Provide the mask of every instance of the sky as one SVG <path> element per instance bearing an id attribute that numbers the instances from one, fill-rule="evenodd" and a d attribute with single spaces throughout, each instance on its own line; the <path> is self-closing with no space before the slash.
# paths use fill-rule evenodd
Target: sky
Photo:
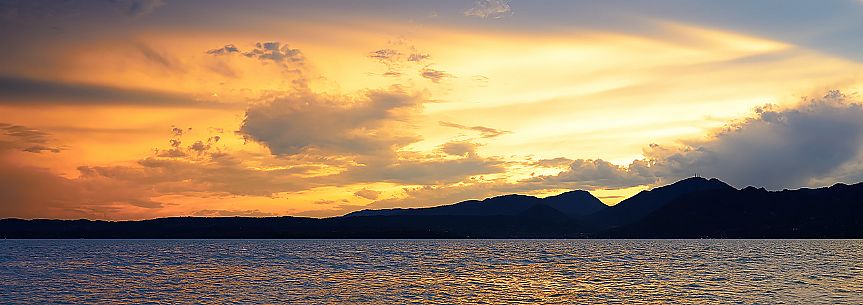
<path id="1" fill-rule="evenodd" d="M 863 182 L 863 109 L 859 92 L 863 85 L 863 1 L 549 1 L 499 0 L 387 1 L 65 0 L 0 0 L 0 195 L 0 217 L 125 220 L 175 216 L 335 216 L 362 209 L 431 206 L 510 193 L 545 196 L 575 189 L 586 189 L 610 206 L 635 193 L 695 175 L 718 178 L 736 187 L 755 186 L 774 190 Z"/>

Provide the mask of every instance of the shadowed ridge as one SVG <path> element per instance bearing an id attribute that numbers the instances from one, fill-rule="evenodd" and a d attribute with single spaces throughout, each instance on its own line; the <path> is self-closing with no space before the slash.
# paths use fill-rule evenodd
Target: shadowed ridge
<path id="1" fill-rule="evenodd" d="M 541 199 L 532 196 L 513 194 L 487 198 L 482 200 L 468 200 L 453 204 L 423 208 L 402 208 L 371 210 L 363 210 L 346 214 L 341 217 L 376 216 L 402 216 L 406 215 L 441 216 L 492 216 L 505 215 L 509 216 L 516 215 L 528 209 L 533 205 L 540 203 Z"/>
<path id="2" fill-rule="evenodd" d="M 610 236 L 619 237 L 680 238 L 860 238 L 863 233 L 863 201 L 863 182 L 853 185 L 839 184 L 815 189 L 803 188 L 794 190 L 768 191 L 763 188 L 748 187 L 741 190 L 723 189 L 692 193 L 677 199 L 637 222 L 613 232 Z"/>
<path id="3" fill-rule="evenodd" d="M 547 197 L 542 199 L 542 203 L 561 212 L 574 219 L 579 219 L 585 216 L 596 213 L 609 207 L 606 205 L 597 198 L 588 192 L 583 190 L 573 190 L 557 195 Z"/>
<path id="4" fill-rule="evenodd" d="M 341 217 L 376 216 L 406 216 L 411 215 L 416 216 L 420 215 L 427 216 L 512 216 L 517 215 L 537 205 L 547 206 L 560 212 L 573 219 L 578 219 L 608 207 L 587 191 L 575 190 L 544 198 L 539 198 L 527 195 L 511 194 L 487 198 L 483 200 L 469 200 L 447 205 L 423 208 L 401 208 L 374 210 L 362 210 L 346 214 Z"/>
<path id="5" fill-rule="evenodd" d="M 707 179 L 700 177 L 691 177 L 666 186 L 658 187 L 650 190 L 642 191 L 635 195 L 622 201 L 616 205 L 590 216 L 588 221 L 594 226 L 600 229 L 618 227 L 638 221 L 654 211 L 685 195 L 704 191 L 719 190 L 736 190 L 731 186 L 715 178 Z"/>

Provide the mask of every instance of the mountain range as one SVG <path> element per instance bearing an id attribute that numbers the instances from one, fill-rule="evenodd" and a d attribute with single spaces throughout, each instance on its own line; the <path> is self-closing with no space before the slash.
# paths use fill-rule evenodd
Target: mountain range
<path id="1" fill-rule="evenodd" d="M 773 191 L 751 187 L 737 189 L 719 180 L 696 177 L 641 192 L 613 206 L 606 205 L 586 191 L 576 190 L 544 198 L 522 195 L 507 195 L 425 208 L 362 210 L 342 216 L 321 219 L 300 217 L 176 217 L 137 221 L 48 220 L 0 219 L 0 237 L 5 238 L 863 238 L 863 182 L 852 185 L 840 184 L 822 188 Z"/>

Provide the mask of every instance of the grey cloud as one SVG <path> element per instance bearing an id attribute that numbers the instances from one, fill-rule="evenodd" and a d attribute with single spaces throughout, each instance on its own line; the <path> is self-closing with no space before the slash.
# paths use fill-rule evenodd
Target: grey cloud
<path id="1" fill-rule="evenodd" d="M 830 184 L 841 181 L 854 182 L 861 176 L 852 174 L 863 171 L 863 106 L 837 91 L 832 91 L 823 97 L 804 101 L 798 106 L 787 108 L 768 106 L 756 108 L 754 116 L 727 125 L 705 140 L 682 142 L 676 145 L 664 145 L 652 144 L 644 150 L 646 159 L 634 161 L 626 166 L 618 166 L 602 160 L 574 160 L 567 169 L 557 175 L 535 177 L 522 182 L 546 185 L 550 187 L 619 188 L 631 186 L 664 184 L 695 175 L 716 177 L 738 187 L 755 186 L 773 189 L 792 188 Z"/>
<path id="2" fill-rule="evenodd" d="M 223 47 L 209 50 L 205 53 L 218 56 L 223 55 L 236 53 L 240 53 L 240 50 L 233 44 L 228 44 L 224 46 Z"/>
<path id="3" fill-rule="evenodd" d="M 84 175 L 78 178 L 70 179 L 53 173 L 47 169 L 17 165 L 0 158 L 0 191 L 3 195 L 3 200 L 0 200 L 0 218 L 12 217 L 31 218 L 43 217 L 62 218 L 105 218 L 117 211 L 120 206 L 132 206 L 149 210 L 161 208 L 165 203 L 152 200 L 153 193 L 149 186 Z"/>
<path id="4" fill-rule="evenodd" d="M 193 216 L 216 217 L 263 217 L 276 216 L 276 214 L 267 212 L 263 212 L 257 209 L 251 210 L 219 210 L 208 209 L 196 211 L 192 213 Z"/>
<path id="5" fill-rule="evenodd" d="M 408 56 L 407 61 L 414 62 L 420 62 L 430 58 L 430 55 L 426 54 L 417 53 L 413 53 Z"/>
<path id="6" fill-rule="evenodd" d="M 492 138 L 506 134 L 512 133 L 509 131 L 501 130 L 488 127 L 480 126 L 468 126 L 450 122 L 440 121 L 439 124 L 441 126 L 473 131 L 479 132 L 483 138 Z"/>
<path id="7" fill-rule="evenodd" d="M 361 190 L 354 193 L 355 196 L 371 200 L 375 200 L 380 196 L 380 192 L 378 191 L 366 189 Z"/>
<path id="8" fill-rule="evenodd" d="M 47 104 L 70 105 L 129 105 L 163 107 L 216 108 L 227 107 L 228 105 L 213 102 L 199 101 L 189 96 L 178 94 L 156 91 L 133 89 L 126 89 L 97 85 L 70 83 L 0 76 L 0 104 L 13 105 L 32 105 Z"/>
<path id="9" fill-rule="evenodd" d="M 755 116 L 727 126 L 707 141 L 688 143 L 683 143 L 683 147 L 669 147 L 653 145 L 644 152 L 649 157 L 657 160 L 657 174 L 668 179 L 676 179 L 697 173 L 704 176 L 713 176 L 739 187 L 750 185 L 775 189 L 811 186 L 816 183 L 836 182 L 840 177 L 835 173 L 860 159 L 863 148 L 863 106 L 837 91 L 832 91 L 823 97 L 806 101 L 797 107 L 783 109 L 772 106 L 757 108 Z"/>
<path id="10" fill-rule="evenodd" d="M 568 158 L 562 157 L 556 157 L 558 158 L 546 159 L 542 159 L 531 163 L 531 165 L 541 167 L 552 168 L 567 167 L 575 161 Z"/>
<path id="11" fill-rule="evenodd" d="M 497 19 L 511 16 L 513 12 L 507 0 L 477 0 L 473 7 L 464 11 L 464 16 L 477 17 L 484 19 L 490 18 Z"/>
<path id="12" fill-rule="evenodd" d="M 165 0 L 108 0 L 122 6 L 126 14 L 130 16 L 136 17 L 146 15 L 151 13 L 157 9 L 165 4 Z"/>
<path id="13" fill-rule="evenodd" d="M 478 144 L 470 142 L 462 141 L 452 141 L 441 145 L 440 149 L 445 153 L 451 155 L 461 156 L 470 155 L 475 155 Z"/>
<path id="14" fill-rule="evenodd" d="M 391 92 L 383 91 L 370 91 L 364 96 L 354 99 L 337 96 L 324 96 L 307 93 L 283 97 L 266 103 L 253 106 L 249 108 L 239 132 L 247 138 L 265 144 L 275 155 L 295 155 L 311 149 L 316 149 L 331 153 L 353 155 L 364 155 L 387 154 L 400 147 L 416 141 L 418 137 L 408 130 L 405 121 L 417 113 L 423 102 L 422 97 L 410 95 L 396 90 Z"/>
<path id="15" fill-rule="evenodd" d="M 392 49 L 381 49 L 372 52 L 368 55 L 369 57 L 377 60 L 383 63 L 387 63 L 395 61 L 400 57 L 401 53 L 396 50 Z"/>
<path id="16" fill-rule="evenodd" d="M 137 48 L 141 55 L 148 61 L 155 64 L 161 68 L 166 70 L 175 71 L 182 71 L 183 69 L 179 61 L 152 48 L 142 44 L 138 44 Z"/>
<path id="17" fill-rule="evenodd" d="M 539 188 L 576 189 L 584 189 L 588 190 L 625 188 L 634 186 L 655 184 L 656 180 L 649 162 L 640 160 L 632 163 L 626 167 L 616 165 L 601 159 L 592 160 L 578 159 L 572 161 L 567 169 L 556 175 L 548 176 L 540 176 L 520 181 L 525 184 L 540 184 Z"/>
<path id="18" fill-rule="evenodd" d="M 420 71 L 420 75 L 425 78 L 430 80 L 435 83 L 438 83 L 443 80 L 447 78 L 451 78 L 454 76 L 446 72 L 426 67 Z"/>
<path id="19" fill-rule="evenodd" d="M 50 152 L 57 153 L 61 152 L 62 148 L 55 146 L 49 146 L 49 134 L 42 131 L 24 126 L 0 123 L 0 153 L 4 150 L 13 149 L 33 153 Z"/>
<path id="20" fill-rule="evenodd" d="M 333 177 L 337 181 L 344 183 L 385 182 L 409 184 L 419 184 L 424 185 L 453 183 L 462 181 L 472 176 L 486 174 L 501 173 L 505 171 L 504 162 L 496 159 L 485 158 L 475 155 L 468 155 L 467 157 L 456 159 L 448 159 L 426 156 L 417 159 L 405 158 L 384 159 L 371 161 L 367 160 L 360 160 L 366 163 L 361 166 L 353 167 L 342 173 Z"/>
<path id="21" fill-rule="evenodd" d="M 255 58 L 265 62 L 270 61 L 282 65 L 287 65 L 291 63 L 298 63 L 304 60 L 302 52 L 298 49 L 292 49 L 286 44 L 282 44 L 281 42 L 273 41 L 268 42 L 260 42 L 256 43 L 255 48 L 249 51 L 241 53 L 245 56 L 251 58 Z"/>

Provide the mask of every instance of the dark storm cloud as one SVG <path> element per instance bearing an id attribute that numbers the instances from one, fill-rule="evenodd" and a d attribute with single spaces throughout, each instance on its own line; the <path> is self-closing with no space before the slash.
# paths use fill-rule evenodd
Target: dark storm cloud
<path id="1" fill-rule="evenodd" d="M 197 101 L 188 96 L 178 94 L 154 91 L 134 89 L 127 89 L 96 85 L 69 83 L 2 76 L 0 76 L 0 104 L 15 105 L 34 105 L 45 104 L 68 105 L 128 105 L 170 107 L 214 108 L 226 106 L 217 103 Z"/>

